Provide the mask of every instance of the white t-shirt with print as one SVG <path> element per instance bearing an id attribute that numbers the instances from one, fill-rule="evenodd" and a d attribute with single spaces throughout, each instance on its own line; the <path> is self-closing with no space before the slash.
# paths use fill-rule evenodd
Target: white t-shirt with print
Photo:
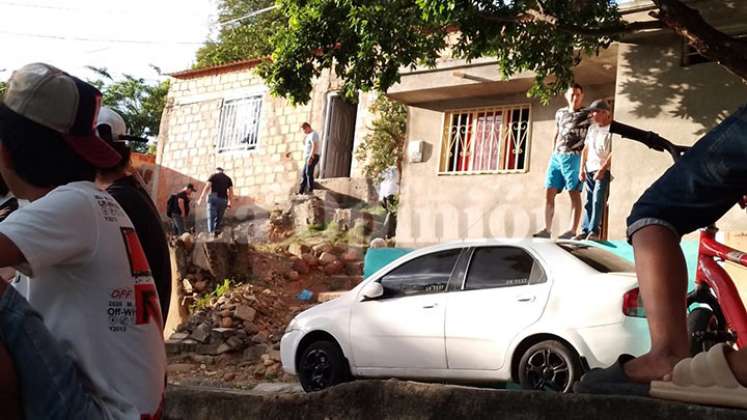
<path id="1" fill-rule="evenodd" d="M 595 123 L 592 123 L 588 130 L 586 137 L 585 144 L 587 148 L 586 169 L 587 172 L 593 172 L 599 170 L 611 152 L 611 143 L 610 124 L 602 127 Z"/>
<path id="2" fill-rule="evenodd" d="M 71 354 L 90 384 L 92 392 L 113 419 L 140 419 L 142 415 L 152 415 L 156 413 L 162 400 L 165 374 L 165 351 L 162 335 L 162 318 L 157 293 L 143 252 L 131 222 L 115 200 L 90 182 L 75 182 L 55 189 L 43 197 L 15 211 L 0 226 L 0 232 L 11 240 L 25 256 L 27 262 L 16 268 L 31 278 L 23 291 L 28 301 L 43 317 L 46 326 L 67 352 Z"/>

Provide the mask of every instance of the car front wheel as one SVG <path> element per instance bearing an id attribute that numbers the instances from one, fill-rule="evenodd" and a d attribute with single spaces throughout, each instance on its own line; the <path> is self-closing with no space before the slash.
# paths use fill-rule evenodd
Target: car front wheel
<path id="1" fill-rule="evenodd" d="M 349 367 L 345 358 L 337 344 L 329 341 L 316 341 L 309 345 L 303 352 L 299 361 L 299 366 L 298 373 L 300 382 L 303 388 L 307 392 L 319 391 L 346 381 L 349 379 Z"/>
<path id="2" fill-rule="evenodd" d="M 529 347 L 523 354 L 519 364 L 519 381 L 523 389 L 562 392 L 570 392 L 574 383 L 579 379 L 582 374 L 581 364 L 578 356 L 575 351 L 562 342 L 554 340 L 546 340 Z"/>

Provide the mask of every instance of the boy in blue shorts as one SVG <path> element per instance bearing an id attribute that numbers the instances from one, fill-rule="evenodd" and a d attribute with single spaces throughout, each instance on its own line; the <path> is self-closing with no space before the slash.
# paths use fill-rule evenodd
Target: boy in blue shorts
<path id="1" fill-rule="evenodd" d="M 562 239 L 570 239 L 576 236 L 580 220 L 582 204 L 581 199 L 581 193 L 583 185 L 580 179 L 580 171 L 581 153 L 583 149 L 587 131 L 590 125 L 589 111 L 582 108 L 584 94 L 583 89 L 580 85 L 574 83 L 566 92 L 565 97 L 569 105 L 558 110 L 555 115 L 556 131 L 554 137 L 554 149 L 547 170 L 545 183 L 546 193 L 545 218 L 545 228 L 532 236 L 540 238 L 550 238 L 555 205 L 555 196 L 565 190 L 569 191 L 572 207 L 572 221 L 570 229 L 558 237 Z"/>

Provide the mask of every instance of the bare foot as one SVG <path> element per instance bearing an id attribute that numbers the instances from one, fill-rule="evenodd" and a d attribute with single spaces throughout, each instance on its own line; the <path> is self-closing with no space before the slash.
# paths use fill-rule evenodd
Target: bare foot
<path id="1" fill-rule="evenodd" d="M 686 357 L 666 356 L 660 356 L 652 353 L 648 353 L 628 362 L 624 366 L 625 374 L 633 381 L 639 383 L 649 383 L 654 380 L 658 380 L 671 373 L 676 363 Z"/>
<path id="2" fill-rule="evenodd" d="M 747 349 L 742 349 L 738 351 L 733 351 L 727 350 L 726 355 L 727 361 L 737 380 L 743 386 L 747 386 Z"/>

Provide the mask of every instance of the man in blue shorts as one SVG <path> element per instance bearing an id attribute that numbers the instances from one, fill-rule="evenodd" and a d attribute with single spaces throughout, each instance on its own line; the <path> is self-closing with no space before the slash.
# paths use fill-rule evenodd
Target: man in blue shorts
<path id="1" fill-rule="evenodd" d="M 570 239 L 576 236 L 580 220 L 582 204 L 581 199 L 582 184 L 579 177 L 581 157 L 587 131 L 590 125 L 589 111 L 581 108 L 584 95 L 582 86 L 574 83 L 566 92 L 565 97 L 569 105 L 558 110 L 555 115 L 556 131 L 554 137 L 554 149 L 547 169 L 545 182 L 546 194 L 545 217 L 545 228 L 532 236 L 540 238 L 550 238 L 555 206 L 555 196 L 565 190 L 569 191 L 572 207 L 572 219 L 570 229 L 558 237 L 562 239 Z"/>

